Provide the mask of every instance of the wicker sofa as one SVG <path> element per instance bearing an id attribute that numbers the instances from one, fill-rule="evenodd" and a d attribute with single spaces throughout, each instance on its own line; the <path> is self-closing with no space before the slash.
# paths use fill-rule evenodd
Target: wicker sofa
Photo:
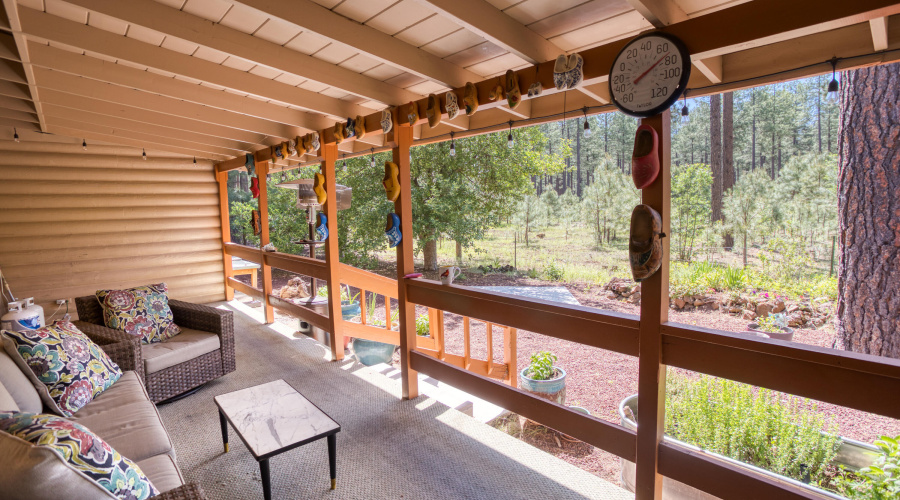
<path id="1" fill-rule="evenodd" d="M 166 341 L 142 346 L 138 340 L 122 331 L 106 328 L 104 324 L 102 307 L 95 295 L 75 298 L 79 328 L 95 341 L 113 340 L 107 343 L 109 349 L 122 349 L 127 352 L 117 353 L 116 361 L 123 370 L 133 370 L 141 375 L 151 400 L 155 403 L 175 397 L 235 370 L 234 326 L 232 312 L 176 300 L 169 300 L 175 323 L 182 329 L 182 333 Z M 134 340 L 122 345 L 121 340 Z M 85 324 L 89 324 L 91 328 L 81 328 Z"/>

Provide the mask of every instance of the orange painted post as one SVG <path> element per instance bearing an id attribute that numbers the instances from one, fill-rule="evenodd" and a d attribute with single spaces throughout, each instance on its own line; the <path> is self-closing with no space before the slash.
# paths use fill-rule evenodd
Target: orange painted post
<path id="1" fill-rule="evenodd" d="M 234 289 L 228 285 L 228 278 L 232 276 L 232 261 L 231 256 L 225 253 L 224 244 L 231 241 L 230 234 L 230 212 L 228 200 L 228 188 L 227 184 L 228 176 L 228 172 L 218 172 L 217 170 L 216 174 L 219 190 L 219 201 L 220 211 L 221 229 L 223 248 L 224 284 L 225 299 L 229 301 L 234 299 Z"/>
<path id="2" fill-rule="evenodd" d="M 258 200 L 261 226 L 260 243 L 260 248 L 270 243 L 267 192 L 267 175 L 269 171 L 270 163 L 267 161 L 259 163 L 256 170 L 259 178 L 259 188 L 260 192 Z M 264 323 L 269 324 L 274 323 L 274 309 L 270 303 L 269 296 L 272 292 L 272 276 L 271 267 L 265 262 L 265 258 L 261 258 L 263 281 L 264 309 Z"/>
<path id="3" fill-rule="evenodd" d="M 444 333 L 445 329 L 444 324 L 444 310 L 436 310 L 437 322 L 437 336 L 438 334 L 437 343 L 438 357 L 442 360 L 446 360 L 445 345 L 445 337 Z"/>
<path id="4" fill-rule="evenodd" d="M 489 322 L 485 322 L 486 330 L 487 356 L 487 373 L 488 375 L 492 374 L 494 368 L 493 359 L 493 324 Z"/>
<path id="5" fill-rule="evenodd" d="M 669 293 L 670 178 L 670 112 L 666 111 L 659 115 L 642 120 L 642 124 L 648 124 L 655 129 L 659 137 L 660 172 L 657 180 L 642 192 L 642 202 L 660 213 L 662 220 L 662 230 L 667 236 L 662 239 L 663 255 L 661 267 L 654 275 L 642 282 L 639 336 L 639 405 L 636 457 L 636 500 L 657 500 L 661 498 L 662 477 L 658 472 L 659 457 L 658 452 L 664 431 L 666 380 L 666 366 L 662 364 L 662 345 L 661 324 L 668 319 Z"/>
<path id="6" fill-rule="evenodd" d="M 360 289 L 359 295 L 360 297 L 360 303 L 361 313 L 360 320 L 361 324 L 365 325 L 367 324 L 366 320 L 367 316 L 366 295 L 366 290 Z"/>
<path id="7" fill-rule="evenodd" d="M 321 171 L 325 178 L 325 187 L 328 197 L 323 209 L 327 218 L 328 237 L 325 243 L 325 255 L 329 305 L 329 322 L 331 326 L 331 352 L 333 361 L 338 361 L 344 358 L 342 313 L 339 271 L 339 255 L 337 215 L 338 216 L 335 174 L 335 163 L 338 155 L 336 143 L 322 144 L 320 152 L 322 158 Z"/>
<path id="8" fill-rule="evenodd" d="M 517 365 L 517 329 L 510 327 L 504 327 L 504 362 L 508 367 L 508 378 L 506 381 L 513 387 L 517 387 L 518 380 Z"/>
<path id="9" fill-rule="evenodd" d="M 464 367 L 467 371 L 471 365 L 470 340 L 470 318 L 466 316 L 463 317 L 464 349 Z"/>
<path id="10" fill-rule="evenodd" d="M 401 125 L 395 113 L 393 132 L 393 161 L 399 168 L 400 195 L 395 204 L 395 213 L 399 215 L 402 235 L 401 243 L 397 247 L 398 305 L 400 329 L 400 354 L 402 394 L 405 399 L 414 399 L 419 395 L 418 384 L 418 373 L 410 366 L 410 351 L 416 347 L 415 313 L 415 305 L 407 299 L 406 282 L 404 276 L 414 272 L 411 194 L 410 150 L 413 140 L 413 129 L 407 124 Z"/>

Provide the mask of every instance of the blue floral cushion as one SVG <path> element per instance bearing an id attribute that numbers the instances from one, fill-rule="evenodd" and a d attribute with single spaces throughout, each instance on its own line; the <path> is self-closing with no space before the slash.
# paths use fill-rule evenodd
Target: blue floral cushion
<path id="1" fill-rule="evenodd" d="M 2 412 L 0 416 L 0 430 L 24 441 L 33 446 L 49 450 L 56 455 L 70 468 L 85 476 L 99 486 L 109 492 L 115 497 L 125 500 L 143 500 L 160 494 L 136 463 L 122 456 L 108 444 L 85 427 L 55 415 L 12 412 Z M 65 492 L 59 491 L 59 498 L 65 498 Z"/>
<path id="2" fill-rule="evenodd" d="M 69 417 L 118 380 L 122 373 L 117 364 L 111 360 L 105 352 L 69 321 L 62 320 L 36 330 L 2 331 L 4 348 L 31 380 L 47 406 L 56 413 Z"/>
<path id="3" fill-rule="evenodd" d="M 107 327 L 124 331 L 129 334 L 140 337 L 143 344 L 150 344 L 166 340 L 180 333 L 180 328 L 173 322 L 173 315 L 168 303 L 167 286 L 164 282 L 122 290 L 97 290 L 96 295 L 103 309 L 104 321 Z"/>

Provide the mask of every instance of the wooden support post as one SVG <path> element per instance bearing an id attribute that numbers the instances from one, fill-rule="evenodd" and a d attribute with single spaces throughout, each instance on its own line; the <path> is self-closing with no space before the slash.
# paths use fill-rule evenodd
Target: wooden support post
<path id="1" fill-rule="evenodd" d="M 516 388 L 518 384 L 517 357 L 517 329 L 510 327 L 504 327 L 504 362 L 508 367 L 508 379 L 506 380 L 509 385 Z"/>
<path id="2" fill-rule="evenodd" d="M 344 359 L 343 334 L 343 327 L 339 270 L 339 255 L 337 214 L 338 216 L 335 174 L 335 163 L 337 159 L 337 143 L 322 144 L 320 153 L 322 156 L 321 171 L 325 178 L 325 187 L 328 198 L 323 208 L 327 219 L 328 237 L 325 243 L 325 254 L 329 306 L 328 305 L 331 339 L 332 361 L 338 361 Z"/>
<path id="3" fill-rule="evenodd" d="M 468 370 L 471 365 L 470 338 L 470 328 L 471 330 L 470 318 L 464 315 L 463 320 L 464 346 L 464 369 Z"/>
<path id="4" fill-rule="evenodd" d="M 228 176 L 228 171 L 220 172 L 216 171 L 216 177 L 219 188 L 219 202 L 220 210 L 221 230 L 223 247 L 224 283 L 224 294 L 227 301 L 233 300 L 234 296 L 234 289 L 228 285 L 228 278 L 232 276 L 232 260 L 231 256 L 225 253 L 224 244 L 231 241 L 230 236 L 230 212 L 228 200 L 228 188 L 227 184 Z"/>
<path id="5" fill-rule="evenodd" d="M 260 248 L 266 245 L 270 242 L 267 194 L 267 175 L 271 164 L 267 161 L 257 164 L 256 170 L 258 177 L 259 190 L 260 192 L 258 200 L 261 226 L 260 243 Z M 272 276 L 271 267 L 267 265 L 263 257 L 261 261 L 263 279 L 264 321 L 267 325 L 274 322 L 274 309 L 270 303 L 269 296 L 272 292 Z"/>
<path id="6" fill-rule="evenodd" d="M 397 249 L 398 310 L 399 314 L 402 393 L 404 399 L 414 399 L 419 395 L 418 384 L 418 373 L 410 366 L 410 351 L 416 347 L 415 313 L 415 305 L 407 300 L 407 295 L 405 275 L 415 272 L 413 257 L 413 240 L 411 194 L 410 149 L 413 141 L 413 128 L 407 124 L 400 125 L 395 109 L 393 132 L 393 161 L 399 168 L 400 196 L 395 203 L 395 213 L 400 216 L 402 240 Z"/>
<path id="7" fill-rule="evenodd" d="M 666 381 L 666 367 L 662 363 L 662 347 L 661 324 L 668 321 L 669 293 L 670 177 L 670 114 L 668 110 L 659 115 L 642 120 L 642 124 L 647 124 L 655 129 L 659 137 L 660 172 L 657 180 L 642 192 L 642 202 L 660 213 L 662 220 L 662 230 L 667 236 L 662 239 L 663 255 L 661 267 L 654 275 L 642 282 L 639 336 L 639 396 L 638 429 L 636 455 L 636 500 L 657 500 L 661 498 L 662 477 L 658 472 L 658 451 L 664 432 Z"/>
<path id="8" fill-rule="evenodd" d="M 492 374 L 494 368 L 493 359 L 493 324 L 489 322 L 485 322 L 486 330 L 487 356 L 487 374 L 490 375 Z"/>
<path id="9" fill-rule="evenodd" d="M 360 323 L 363 325 L 367 325 L 367 315 L 366 294 L 366 290 L 360 289 L 359 293 L 360 299 L 360 306 L 361 310 Z"/>

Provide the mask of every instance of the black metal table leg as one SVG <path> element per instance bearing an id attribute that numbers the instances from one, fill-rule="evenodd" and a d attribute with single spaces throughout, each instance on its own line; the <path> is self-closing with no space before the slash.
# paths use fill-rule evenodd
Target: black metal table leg
<path id="1" fill-rule="evenodd" d="M 327 440 L 329 457 L 329 462 L 331 482 L 331 488 L 333 491 L 336 487 L 336 434 L 332 434 L 327 436 Z"/>
<path id="2" fill-rule="evenodd" d="M 229 451 L 227 421 L 225 416 L 223 412 L 219 409 L 219 413 L 222 435 L 224 445 L 224 449 L 226 453 Z"/>
<path id="3" fill-rule="evenodd" d="M 271 500 L 271 490 L 270 475 L 268 459 L 259 460 L 264 497 L 265 500 Z"/>

